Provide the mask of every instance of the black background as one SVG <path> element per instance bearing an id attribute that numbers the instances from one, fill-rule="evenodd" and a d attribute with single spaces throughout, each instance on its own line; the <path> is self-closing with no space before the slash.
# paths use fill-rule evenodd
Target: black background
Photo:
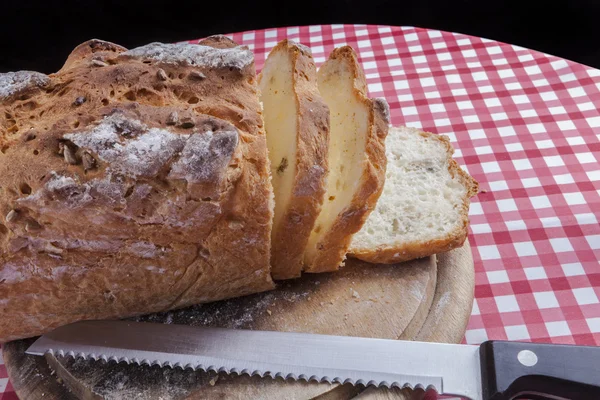
<path id="1" fill-rule="evenodd" d="M 308 0 L 286 1 L 261 0 L 251 1 L 225 0 L 196 1 L 112 0 L 23 1 L 1 0 L 0 5 L 0 72 L 23 69 L 35 70 L 48 73 L 60 68 L 66 57 L 76 45 L 91 38 L 108 40 L 130 48 L 153 41 L 170 42 L 198 38 L 212 34 L 281 26 L 338 23 L 357 23 L 418 26 L 464 33 L 511 43 L 556 55 L 600 68 L 600 0 L 540 1 L 411 0 Z"/>

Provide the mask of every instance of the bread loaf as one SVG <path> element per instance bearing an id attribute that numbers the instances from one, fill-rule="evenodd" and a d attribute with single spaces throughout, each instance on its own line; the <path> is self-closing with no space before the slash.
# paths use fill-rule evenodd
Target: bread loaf
<path id="1" fill-rule="evenodd" d="M 388 161 L 386 183 L 382 194 L 375 208 L 360 231 L 354 236 L 349 251 L 351 256 L 373 263 L 394 263 L 427 256 L 460 247 L 464 242 L 468 233 L 468 213 L 471 197 L 478 193 L 478 183 L 460 167 L 452 157 L 454 151 L 447 136 L 433 134 L 406 127 L 390 128 L 386 143 L 386 149 Z"/>
<path id="2" fill-rule="evenodd" d="M 353 49 L 349 45 L 333 50 L 328 60 L 318 70 L 318 84 L 319 90 L 330 109 L 330 141 L 328 159 L 329 172 L 324 203 L 311 234 L 305 254 L 305 272 L 322 272 L 336 270 L 342 265 L 353 235 L 359 230 L 374 207 L 384 186 L 386 165 L 385 144 L 389 121 L 389 109 L 386 101 L 382 99 L 368 99 L 367 94 L 366 80 Z"/>
<path id="3" fill-rule="evenodd" d="M 321 208 L 323 201 L 327 171 L 327 157 L 329 138 L 329 110 L 320 95 L 317 86 L 316 68 L 310 50 L 304 46 L 283 39 L 270 53 L 259 77 L 260 98 L 263 104 L 265 124 L 275 199 L 271 261 L 273 279 L 294 278 L 300 276 L 303 266 L 303 257 L 310 233 Z"/>
<path id="4" fill-rule="evenodd" d="M 118 318 L 170 309 L 272 289 L 269 264 L 273 204 L 266 141 L 258 98 L 253 53 L 224 37 L 212 37 L 199 44 L 152 44 L 131 50 L 95 39 L 75 48 L 60 71 L 48 76 L 34 72 L 0 73 L 0 321 L 0 342 L 36 335 L 69 322 L 86 319 Z"/>

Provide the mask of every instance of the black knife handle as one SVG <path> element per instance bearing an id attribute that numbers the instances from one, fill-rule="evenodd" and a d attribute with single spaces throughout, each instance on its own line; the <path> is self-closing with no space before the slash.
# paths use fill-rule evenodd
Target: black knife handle
<path id="1" fill-rule="evenodd" d="M 600 347 L 500 341 L 486 341 L 480 347 L 480 354 L 482 378 L 483 400 L 507 400 L 515 398 L 540 399 L 556 399 L 583 400 L 600 399 Z"/>

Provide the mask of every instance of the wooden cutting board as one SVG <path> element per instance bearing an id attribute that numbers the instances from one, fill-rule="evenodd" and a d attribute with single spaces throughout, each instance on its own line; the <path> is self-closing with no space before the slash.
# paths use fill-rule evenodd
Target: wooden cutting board
<path id="1" fill-rule="evenodd" d="M 470 247 L 467 242 L 462 248 L 440 255 L 395 265 L 373 265 L 350 259 L 346 267 L 337 273 L 306 275 L 300 279 L 281 283 L 277 289 L 270 292 L 138 318 L 142 321 L 250 329 L 289 331 L 382 338 L 457 343 L 462 340 L 471 311 L 474 289 L 474 270 Z M 27 356 L 24 352 L 33 339 L 10 342 L 3 347 L 3 355 L 13 387 L 21 399 L 46 400 L 53 399 L 214 399 L 293 399 L 346 400 L 351 398 L 365 400 L 418 399 L 424 396 L 422 391 L 394 390 L 353 387 L 349 385 L 309 383 L 223 375 L 195 371 L 67 359 Z"/>

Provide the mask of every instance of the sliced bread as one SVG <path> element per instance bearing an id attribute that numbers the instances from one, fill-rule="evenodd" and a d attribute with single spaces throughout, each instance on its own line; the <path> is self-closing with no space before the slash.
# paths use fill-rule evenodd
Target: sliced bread
<path id="1" fill-rule="evenodd" d="M 329 171 L 325 201 L 310 236 L 304 257 L 306 272 L 323 272 L 337 270 L 343 263 L 353 235 L 360 229 L 379 198 L 384 185 L 386 164 L 385 143 L 389 121 L 389 108 L 384 99 L 368 99 L 365 77 L 353 49 L 347 45 L 333 51 L 328 59 L 318 71 L 318 88 L 330 109 L 330 141 L 328 159 Z"/>
<path id="2" fill-rule="evenodd" d="M 394 263 L 427 256 L 459 247 L 464 243 L 468 232 L 468 213 L 471 197 L 478 193 L 478 183 L 462 169 L 452 158 L 453 150 L 448 137 L 420 131 L 414 128 L 400 127 L 391 129 L 386 140 L 387 165 L 386 182 L 383 192 L 375 208 L 360 231 L 354 236 L 349 251 L 349 255 L 371 263 Z"/>
<path id="3" fill-rule="evenodd" d="M 327 155 L 329 139 L 329 110 L 319 93 L 317 86 L 317 72 L 310 50 L 304 46 L 284 39 L 270 53 L 259 78 L 260 98 L 262 103 L 270 162 L 275 203 L 271 249 L 272 275 L 274 279 L 286 279 L 301 276 L 304 251 L 324 198 L 327 169 Z"/>

